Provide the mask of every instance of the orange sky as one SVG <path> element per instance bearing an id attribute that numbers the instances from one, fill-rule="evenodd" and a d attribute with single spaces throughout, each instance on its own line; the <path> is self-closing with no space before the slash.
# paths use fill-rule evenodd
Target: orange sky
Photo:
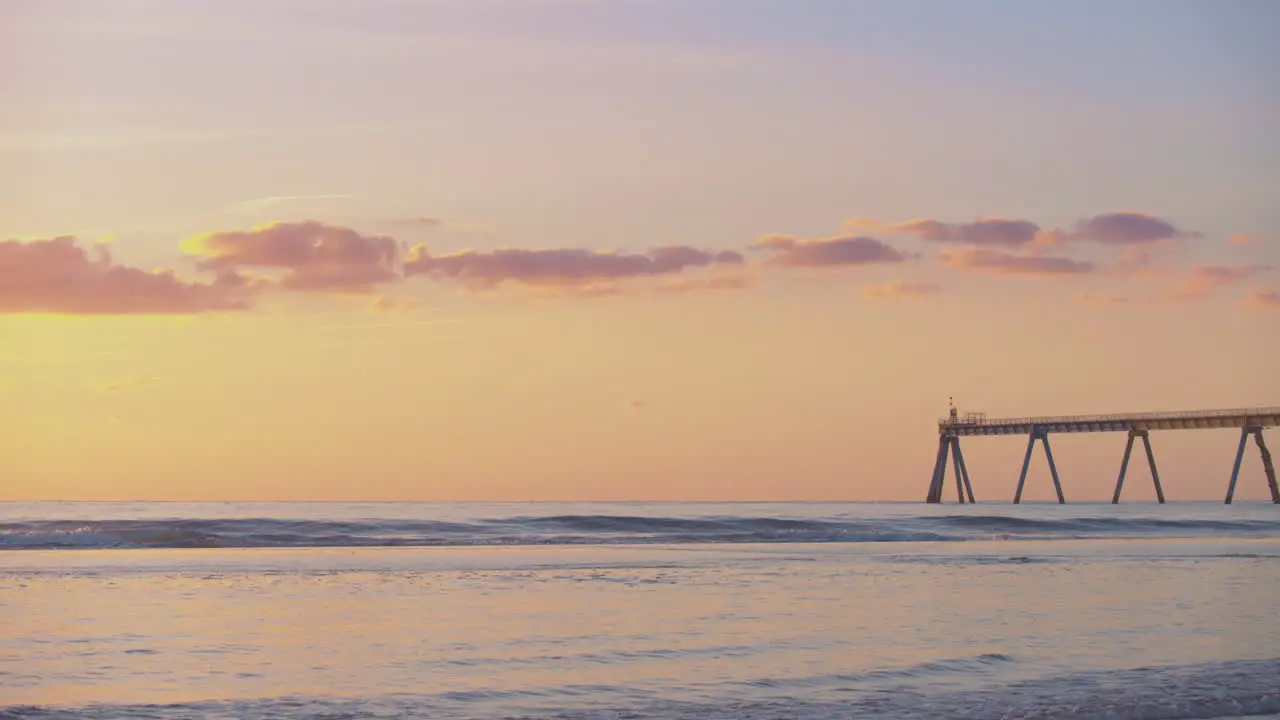
<path id="1" fill-rule="evenodd" d="M 1280 294 L 1276 156 L 1266 148 L 1280 100 L 1257 68 L 1275 52 L 1251 41 L 1254 19 L 1241 9 L 1161 20 L 1169 37 L 1226 51 L 1162 65 L 1058 68 L 1053 53 L 1000 47 L 958 60 L 878 39 L 886 31 L 929 34 L 886 4 L 858 11 L 824 2 L 776 27 L 755 8 L 736 14 L 718 0 L 684 16 L 660 4 L 621 0 L 595 15 L 566 1 L 532 9 L 498 0 L 510 22 L 452 0 L 291 15 L 283 4 L 236 8 L 192 1 L 193 20 L 157 6 L 20 2 L 0 12 L 0 106 L 0 177 L 0 499 L 737 500 L 922 500 L 948 395 L 964 409 L 1013 416 L 1280 405 Z M 1170 499 L 1221 498 L 1237 439 L 1231 430 L 1154 433 L 1156 455 Z M 1109 499 L 1125 437 L 1103 434 L 1052 439 L 1068 499 Z M 1017 438 L 975 438 L 965 445 L 978 499 L 1010 498 L 1025 444 Z M 992 9 L 990 16 L 936 19 L 1066 38 L 1070 16 Z M 1267 498 L 1256 451 L 1247 456 L 1237 498 Z M 1052 497 L 1042 456 L 1035 458 L 1027 498 Z M 830 26 L 867 34 L 861 50 L 826 44 Z M 1062 73 L 1056 93 L 1026 82 L 1021 66 Z M 1134 466 L 1125 498 L 1153 498 L 1144 467 Z M 723 38 L 701 35 L 704 18 L 725 23 Z"/>

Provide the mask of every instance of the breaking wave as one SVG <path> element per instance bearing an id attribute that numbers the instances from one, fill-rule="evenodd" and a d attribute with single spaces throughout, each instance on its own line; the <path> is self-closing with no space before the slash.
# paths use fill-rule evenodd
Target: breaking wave
<path id="1" fill-rule="evenodd" d="M 1212 520 L 1104 517 L 1032 518 L 995 515 L 925 515 L 890 518 L 797 518 L 723 515 L 699 517 L 561 514 L 557 515 L 488 518 L 457 522 L 423 519 L 382 519 L 194 518 L 98 520 L 15 520 L 0 522 L 0 549 L 334 547 L 369 547 L 741 543 L 951 542 L 994 539 L 1010 540 L 1027 539 L 1045 540 L 1121 537 L 1280 537 L 1280 520 Z"/>

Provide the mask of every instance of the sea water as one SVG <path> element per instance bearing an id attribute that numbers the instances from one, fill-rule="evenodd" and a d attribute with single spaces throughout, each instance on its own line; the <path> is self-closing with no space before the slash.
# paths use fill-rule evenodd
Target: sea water
<path id="1" fill-rule="evenodd" d="M 1265 504 L 1074 505 L 770 504 L 364 504 L 0 503 L 0 718 L 857 718 L 1210 718 L 1280 713 L 1280 508 Z"/>

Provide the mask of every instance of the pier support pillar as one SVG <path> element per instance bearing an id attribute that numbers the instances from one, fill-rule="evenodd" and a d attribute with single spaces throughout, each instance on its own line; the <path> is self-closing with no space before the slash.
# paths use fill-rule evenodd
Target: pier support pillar
<path id="1" fill-rule="evenodd" d="M 976 503 L 958 437 L 944 434 L 940 439 L 933 473 L 926 500 L 929 504 L 937 504 L 942 502 L 945 486 L 946 467 L 949 453 L 953 464 L 958 500 L 960 504 L 968 503 Z"/>
<path id="2" fill-rule="evenodd" d="M 963 478 L 963 483 L 968 497 L 968 501 L 971 505 L 976 503 L 965 461 L 961 449 L 960 442 L 958 437 L 952 437 L 952 454 L 957 463 L 957 474 Z"/>
<path id="3" fill-rule="evenodd" d="M 1052 453 L 1048 437 L 1048 432 L 1042 433 L 1041 438 L 1053 481 L 1059 504 L 1065 504 L 1064 496 L 1056 466 Z"/>
<path id="4" fill-rule="evenodd" d="M 1256 444 L 1259 449 L 1273 504 L 1280 504 L 1280 486 L 1278 486 L 1276 473 L 1271 454 L 1265 444 L 1261 427 L 1254 428 L 1254 436 Z"/>
<path id="5" fill-rule="evenodd" d="M 1142 430 L 1141 434 L 1151 473 L 1159 504 L 1165 504 L 1166 500 L 1163 492 L 1156 465 L 1151 444 L 1149 438 L 1149 434 L 1146 430 Z"/>
<path id="6" fill-rule="evenodd" d="M 1242 428 L 1242 432 L 1229 484 L 1225 503 L 1230 505 L 1233 501 L 1234 493 L 1245 448 L 1249 435 L 1253 435 L 1260 454 L 1271 497 L 1273 503 L 1280 504 L 1280 486 L 1277 482 L 1277 478 L 1272 456 L 1265 443 L 1262 426 L 1246 426 Z"/>
<path id="7" fill-rule="evenodd" d="M 1130 429 L 1122 463 L 1113 497 L 1112 504 L 1118 504 L 1120 497 L 1135 438 L 1142 438 L 1158 501 L 1161 505 L 1166 502 L 1163 491 L 1149 438 L 1149 432 L 1145 429 Z"/>
<path id="8" fill-rule="evenodd" d="M 1225 504 L 1232 504 L 1236 485 L 1245 447 L 1251 431 L 1250 427 L 1247 425 L 1243 427 L 1237 450 L 1225 500 Z"/>
<path id="9" fill-rule="evenodd" d="M 1133 447 L 1135 437 L 1135 433 L 1131 430 L 1128 435 L 1122 462 L 1112 500 L 1112 504 L 1118 504 L 1120 499 L 1121 493 Z"/>
<path id="10" fill-rule="evenodd" d="M 959 454 L 956 450 L 958 443 L 958 438 L 951 438 L 950 442 L 951 456 L 954 472 L 957 495 L 957 500 L 959 504 L 965 504 L 964 479 L 961 467 Z"/>
<path id="11" fill-rule="evenodd" d="M 1048 438 L 1048 432 L 1037 426 L 1029 435 L 1029 440 L 1013 503 L 1020 504 L 1025 485 L 1026 475 L 1037 438 L 1042 442 L 1059 504 L 1065 504 L 1065 499 Z"/>
<path id="12" fill-rule="evenodd" d="M 950 447 L 950 437 L 943 435 L 940 439 L 935 464 L 926 502 L 932 504 L 936 504 L 941 502 L 948 448 Z"/>
<path id="13" fill-rule="evenodd" d="M 1029 435 L 1029 440 L 1013 502 L 1015 504 L 1020 504 L 1021 498 L 1025 484 L 1026 476 L 1032 454 L 1037 436 L 1036 430 Z"/>

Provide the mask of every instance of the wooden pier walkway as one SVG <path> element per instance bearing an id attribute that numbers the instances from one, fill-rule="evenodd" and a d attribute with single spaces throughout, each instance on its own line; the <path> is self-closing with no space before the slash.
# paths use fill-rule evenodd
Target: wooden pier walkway
<path id="1" fill-rule="evenodd" d="M 1241 434 L 1224 502 L 1232 503 L 1243 456 L 1249 436 L 1253 436 L 1260 453 L 1273 502 L 1280 505 L 1280 492 L 1272 459 L 1263 437 L 1263 428 L 1280 426 L 1280 407 L 1077 416 L 1004 418 L 990 419 L 981 413 L 970 413 L 960 416 L 953 406 L 950 415 L 938 421 L 939 439 L 938 452 L 926 503 L 941 503 L 949 454 L 953 464 L 959 503 L 976 502 L 960 446 L 960 437 L 996 435 L 1026 435 L 1028 444 L 1013 502 L 1020 503 L 1031 458 L 1037 441 L 1042 443 L 1059 503 L 1066 503 L 1049 442 L 1049 433 L 1128 432 L 1128 438 L 1112 501 L 1118 504 L 1135 439 L 1142 439 L 1159 503 L 1165 503 L 1149 435 L 1149 431 L 1240 428 Z"/>

